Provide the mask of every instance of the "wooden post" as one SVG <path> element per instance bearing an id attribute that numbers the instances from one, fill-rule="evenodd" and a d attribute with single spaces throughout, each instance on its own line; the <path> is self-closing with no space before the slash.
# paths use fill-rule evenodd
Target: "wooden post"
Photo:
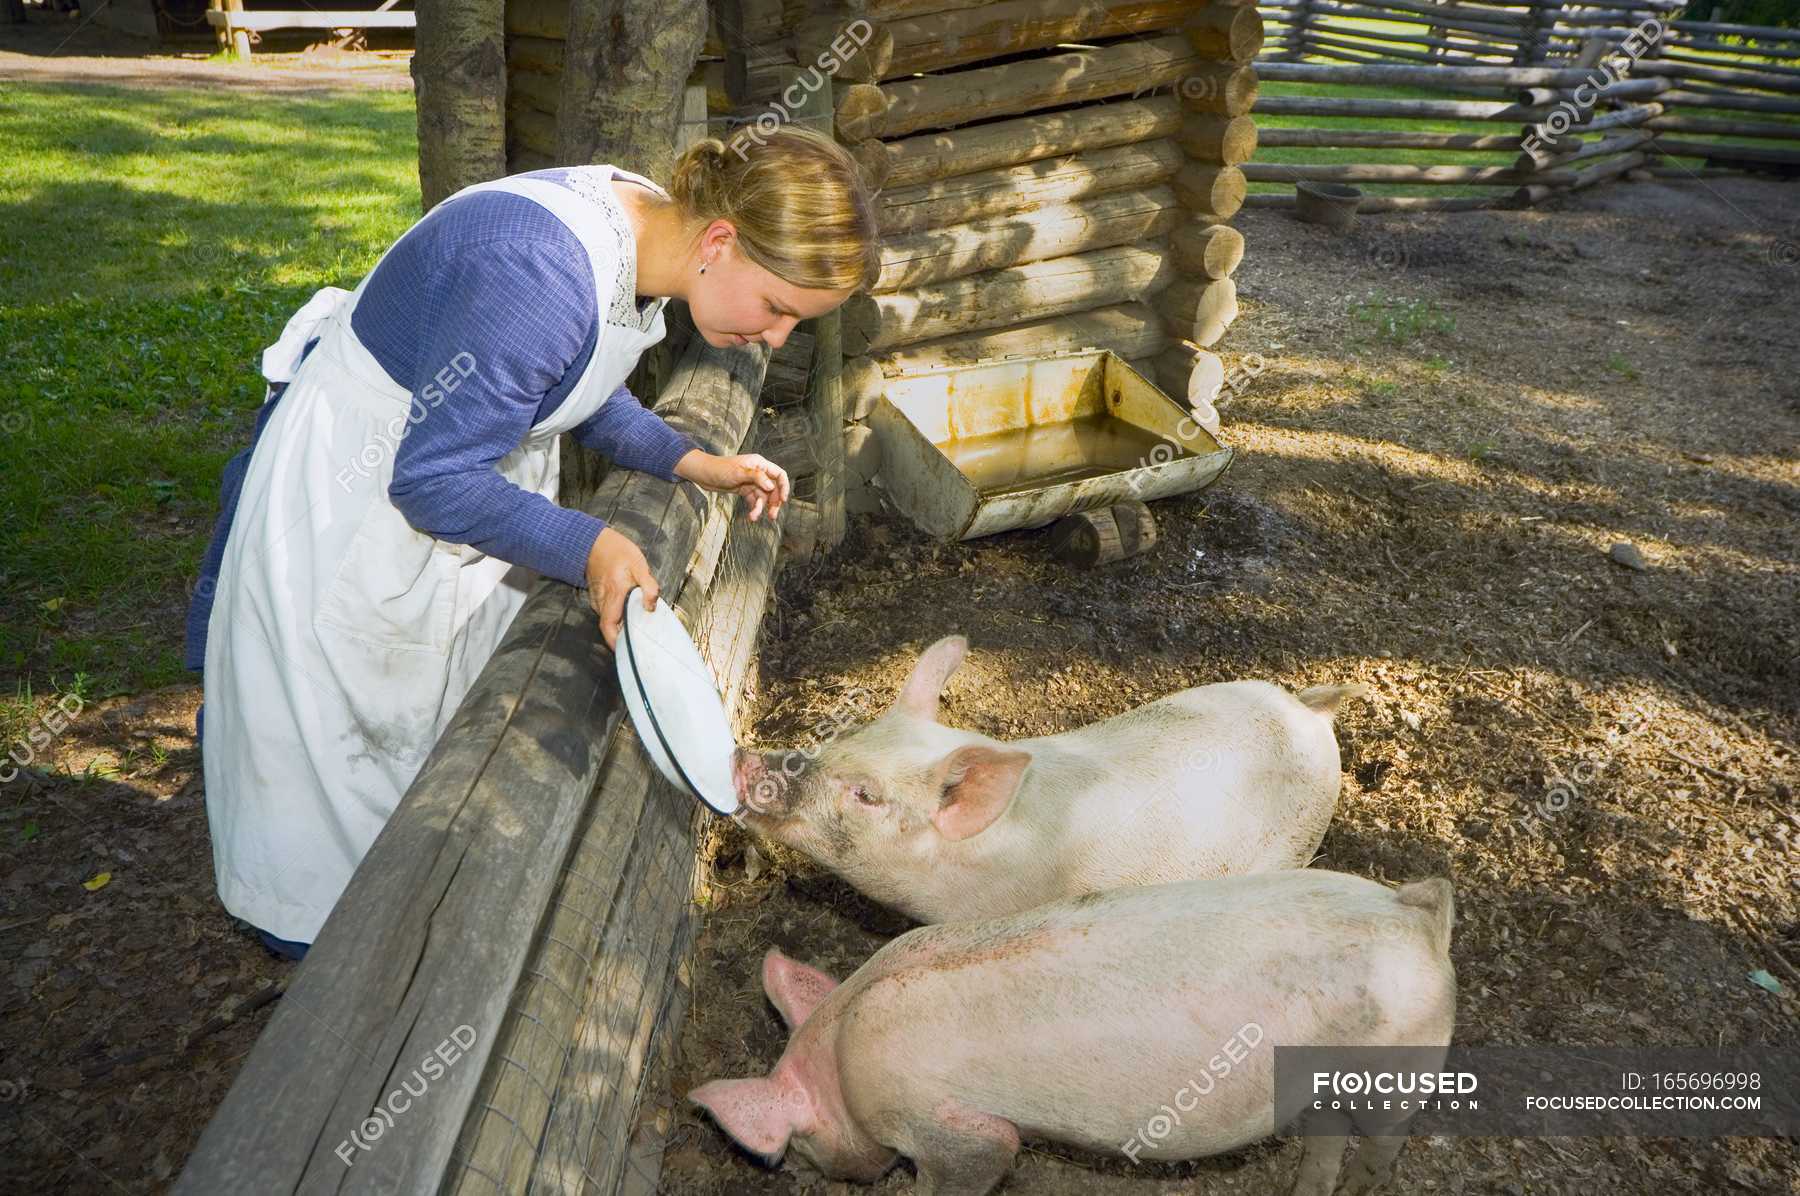
<path id="1" fill-rule="evenodd" d="M 815 496 L 819 514 L 817 549 L 829 551 L 843 541 L 846 529 L 846 504 L 849 479 L 845 461 L 846 405 L 843 378 L 843 313 L 840 307 L 813 321 L 814 351 L 809 383 L 808 403 L 815 444 L 814 452 L 818 465 Z M 793 116 L 797 124 L 802 124 L 834 137 L 835 107 L 831 76 L 820 71 L 821 87 L 805 93 Z"/>
<path id="2" fill-rule="evenodd" d="M 230 29 L 231 40 L 237 60 L 244 62 L 249 61 L 251 54 L 249 34 L 246 29 L 233 24 Z M 243 10 L 242 0 L 225 0 L 225 8 L 228 13 L 241 14 Z"/>
<path id="3" fill-rule="evenodd" d="M 1306 53 L 1304 42 L 1313 14 L 1313 0 L 1299 0 L 1291 11 L 1286 33 L 1286 45 L 1283 55 L 1284 60 L 1296 62 L 1302 61 Z"/>
<path id="4" fill-rule="evenodd" d="M 505 75 L 503 0 L 421 0 L 417 10 L 416 47 L 411 69 L 415 84 L 419 142 L 422 206 L 426 211 L 465 186 L 503 176 L 506 170 L 504 113 Z"/>
<path id="5" fill-rule="evenodd" d="M 216 24 L 213 29 L 216 43 L 219 52 L 223 52 L 231 46 L 230 36 L 225 24 Z M 208 6 L 210 11 L 225 13 L 224 0 L 209 0 Z M 20 3 L 20 12 L 23 13 L 22 0 L 14 0 Z"/>
<path id="6" fill-rule="evenodd" d="M 676 156 L 676 140 L 685 89 L 706 38 L 707 10 L 702 4 L 670 4 L 663 0 L 570 0 L 557 140 L 557 161 L 566 164 L 614 162 L 652 178 L 667 179 Z"/>
<path id="7" fill-rule="evenodd" d="M 1237 314 L 1236 287 L 1230 276 L 1242 254 L 1242 237 L 1224 225 L 1243 204 L 1247 187 L 1244 172 L 1237 166 L 1254 152 L 1256 131 L 1250 116 L 1232 113 L 1253 103 L 1258 81 L 1250 64 L 1264 42 L 1262 21 L 1254 8 L 1229 6 L 1198 9 L 1183 27 L 1190 46 L 1205 61 L 1176 87 L 1184 108 L 1184 127 L 1176 140 L 1189 159 L 1171 180 L 1171 188 L 1186 212 L 1168 243 L 1181 279 L 1148 297 L 1172 339 L 1189 339 L 1207 347 L 1217 342 Z M 1232 90 L 1249 100 L 1230 101 Z"/>

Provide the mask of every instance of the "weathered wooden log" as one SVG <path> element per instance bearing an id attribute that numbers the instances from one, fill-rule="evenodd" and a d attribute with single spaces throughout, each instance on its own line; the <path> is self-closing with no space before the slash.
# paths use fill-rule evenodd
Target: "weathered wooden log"
<path id="1" fill-rule="evenodd" d="M 1514 123 L 1540 120 L 1548 116 L 1553 109 L 1547 106 L 1522 105 L 1515 102 L 1475 100 L 1393 100 L 1352 97 L 1265 96 L 1258 100 L 1255 110 L 1258 114 L 1279 115 L 1396 117 L 1410 119 L 1480 120 Z"/>
<path id="2" fill-rule="evenodd" d="M 1725 110 L 1795 114 L 1800 112 L 1800 100 L 1771 97 L 1725 94 L 1702 91 L 1690 87 L 1672 89 L 1661 94 L 1659 98 L 1666 106 L 1711 108 Z"/>
<path id="3" fill-rule="evenodd" d="M 1698 66 L 1729 67 L 1740 69 L 1747 69 L 1790 78 L 1800 77 L 1800 66 L 1787 62 L 1748 62 L 1736 59 L 1724 60 L 1714 56 L 1684 52 L 1678 48 L 1665 50 L 1661 57 L 1664 61 L 1684 63 Z"/>
<path id="4" fill-rule="evenodd" d="M 567 37 L 568 0 L 505 0 L 504 27 L 507 35 L 562 41 Z"/>
<path id="5" fill-rule="evenodd" d="M 556 118 L 527 106 L 517 100 L 508 109 L 510 133 L 514 141 L 525 150 L 557 163 Z"/>
<path id="6" fill-rule="evenodd" d="M 1554 195 L 1587 188 L 1621 176 L 1646 165 L 1649 156 L 1640 150 L 1613 157 L 1576 172 L 1574 180 L 1557 187 L 1538 183 L 1528 184 L 1517 189 L 1511 196 L 1511 205 L 1521 207 L 1532 206 Z"/>
<path id="7" fill-rule="evenodd" d="M 1241 206 L 1247 190 L 1246 176 L 1240 167 L 1211 165 L 1191 161 L 1177 172 L 1170 186 L 1182 204 L 1192 212 L 1204 214 L 1212 223 L 1220 223 L 1229 219 Z"/>
<path id="8" fill-rule="evenodd" d="M 1251 162 L 1242 167 L 1247 179 L 1254 182 L 1292 182 L 1305 180 L 1355 183 L 1359 182 L 1412 183 L 1435 185 L 1511 185 L 1529 181 L 1556 183 L 1571 181 L 1555 172 L 1528 172 L 1530 179 L 1512 166 L 1421 166 L 1406 164 L 1346 164 L 1326 165 L 1261 163 Z"/>
<path id="9" fill-rule="evenodd" d="M 1253 156 L 1258 143 L 1258 129 L 1253 119 L 1247 115 L 1227 116 L 1208 114 L 1188 114 L 1175 140 L 1185 153 L 1196 160 L 1227 165 L 1239 165 Z"/>
<path id="10" fill-rule="evenodd" d="M 1569 103 L 1580 109 L 1583 116 L 1592 117 L 1601 103 L 1654 98 L 1671 89 L 1670 81 L 1658 78 L 1625 79 L 1599 87 L 1584 86 L 1572 89 L 1536 88 L 1522 89 L 1516 96 L 1519 103 L 1529 105 Z"/>
<path id="11" fill-rule="evenodd" d="M 435 1190 L 452 1166 L 453 1148 L 496 1047 L 570 845 L 623 712 L 614 671 L 585 594 L 548 579 L 539 582 L 356 871 L 195 1149 L 174 1190 L 184 1193 L 327 1189 L 366 1192 Z M 736 453 L 754 414 L 764 355 L 748 350 L 715 350 L 692 337 L 656 410 L 710 452 Z M 633 471 L 610 472 L 588 508 L 639 543 L 666 594 L 676 593 L 700 527 L 704 502 L 693 487 Z M 431 1100 L 417 1101 L 381 1133 L 380 1148 L 361 1153 L 352 1172 L 338 1153 L 404 1073 L 452 1037 L 467 1059 L 432 1081 Z M 590 882 L 610 894 L 630 872 L 633 843 L 626 837 Z M 660 911 L 622 911 L 622 918 L 653 920 Z"/>
<path id="12" fill-rule="evenodd" d="M 1491 195 L 1450 197 L 1365 195 L 1358 203 L 1358 213 L 1376 213 L 1398 211 L 1450 211 L 1479 210 L 1505 206 L 1512 197 Z M 1292 194 L 1264 193 L 1248 195 L 1245 207 L 1258 209 L 1289 210 L 1296 206 L 1296 196 Z"/>
<path id="13" fill-rule="evenodd" d="M 707 22 L 704 5 L 669 5 L 661 0 L 571 0 L 558 130 L 558 159 L 564 163 L 581 164 L 603 161 L 631 161 L 634 169 L 652 178 L 668 178 L 676 153 L 676 138 L 688 77 L 705 37 Z"/>
<path id="14" fill-rule="evenodd" d="M 1739 121 L 1676 115 L 1664 115 L 1660 113 L 1644 123 L 1646 127 L 1659 131 L 1789 140 L 1800 137 L 1800 128 L 1791 122 L 1767 122 Z"/>
<path id="15" fill-rule="evenodd" d="M 525 73 L 560 77 L 563 67 L 564 43 L 534 36 L 517 35 L 507 38 L 507 66 L 514 75 Z"/>
<path id="16" fill-rule="evenodd" d="M 819 462 L 815 495 L 819 510 L 818 549 L 829 551 L 843 540 L 846 529 L 846 468 L 842 430 L 846 417 L 846 399 L 842 377 L 843 353 L 842 306 L 810 321 L 814 344 L 807 409 L 814 424 Z M 795 118 L 828 130 L 834 110 L 833 83 L 829 77 L 802 101 Z"/>
<path id="17" fill-rule="evenodd" d="M 555 132 L 554 119 L 561 100 L 562 90 L 560 74 L 552 75 L 529 71 L 514 71 L 509 79 L 509 120 L 512 113 L 524 108 L 551 118 L 548 128 L 550 152 L 555 148 Z"/>
<path id="18" fill-rule="evenodd" d="M 1221 357 L 1183 339 L 1173 344 L 1156 357 L 1151 364 L 1157 383 L 1165 393 L 1194 412 L 1196 420 L 1216 436 L 1220 425 L 1217 408 L 1226 378 L 1226 372 Z"/>
<path id="19" fill-rule="evenodd" d="M 1229 278 L 1203 281 L 1183 278 L 1175 282 L 1150 299 L 1151 305 L 1163 319 L 1164 328 L 1170 337 L 1190 340 L 1203 347 L 1209 347 L 1217 342 L 1238 314 L 1235 282 Z"/>
<path id="20" fill-rule="evenodd" d="M 852 420 L 864 419 L 880 394 L 886 378 L 943 366 L 970 364 L 1007 357 L 1042 355 L 1091 347 L 1109 349 L 1127 360 L 1153 355 L 1165 349 L 1170 340 L 1157 313 L 1144 303 L 1130 303 L 1010 326 L 1001 330 L 947 337 L 906 346 L 848 361 L 844 375 Z"/>
<path id="21" fill-rule="evenodd" d="M 1162 186 L 1114 193 L 1023 213 L 892 238 L 883 242 L 881 271 L 874 292 L 911 288 L 977 273 L 1165 235 L 1184 218 L 1184 209 L 1170 187 Z"/>
<path id="22" fill-rule="evenodd" d="M 1676 30 L 1684 32 L 1699 32 L 1732 35 L 1762 40 L 1783 41 L 1793 41 L 1800 38 L 1800 34 L 1793 28 L 1789 28 L 1694 20 L 1680 18 L 1671 23 Z"/>
<path id="23" fill-rule="evenodd" d="M 1642 129 L 1625 131 L 1612 136 L 1605 136 L 1580 144 L 1576 148 L 1541 159 L 1536 159 L 1529 153 L 1522 153 L 1513 165 L 1518 172 L 1538 172 L 1560 169 L 1571 164 L 1617 153 L 1646 144 L 1656 137 L 1654 133 Z"/>
<path id="24" fill-rule="evenodd" d="M 1134 244 L 1096 250 L 973 275 L 905 291 L 854 297 L 842 305 L 845 355 L 854 356 L 936 338 L 984 330 L 1127 302 L 1152 293 L 1174 280 L 1174 268 L 1167 250 L 1156 244 Z"/>
<path id="25" fill-rule="evenodd" d="M 1477 35 L 1451 33 L 1439 35 L 1404 33 L 1358 27 L 1333 26 L 1322 30 L 1316 29 L 1308 33 L 1308 40 L 1322 32 L 1341 38 L 1349 38 L 1383 48 L 1393 45 L 1424 47 L 1473 54 L 1499 55 L 1513 52 L 1515 48 L 1511 43 L 1488 42 Z"/>
<path id="26" fill-rule="evenodd" d="M 1672 49 L 1691 51 L 1696 60 L 1706 60 L 1699 57 L 1707 52 L 1730 54 L 1735 58 L 1761 58 L 1777 60 L 1800 59 L 1800 45 L 1786 47 L 1761 44 L 1733 44 L 1697 36 L 1683 35 L 1678 28 L 1665 37 L 1665 57 L 1669 56 Z"/>
<path id="27" fill-rule="evenodd" d="M 878 193 L 884 190 L 889 178 L 889 173 L 893 159 L 881 141 L 873 138 L 850 143 L 844 147 L 858 163 L 869 188 Z"/>
<path id="28" fill-rule="evenodd" d="M 922 79 L 901 80 L 879 86 L 857 85 L 846 87 L 837 112 L 840 138 L 851 141 L 871 136 L 895 137 L 929 128 L 945 128 L 1044 108 L 1092 101 L 1175 82 L 1192 73 L 1200 61 L 1182 37 L 1165 37 L 1118 43 L 1097 49 L 1028 59 Z"/>
<path id="29" fill-rule="evenodd" d="M 1620 176 L 1647 163 L 1649 155 L 1638 151 L 1625 154 L 1613 159 L 1595 164 L 1577 172 L 1574 180 L 1569 186 L 1570 191 L 1584 189 Z"/>
<path id="30" fill-rule="evenodd" d="M 1265 36 L 1262 19 L 1254 7 L 1208 4 L 1191 12 L 1181 29 L 1193 48 L 1203 59 L 1246 63 L 1262 50 Z M 1183 3 L 1177 10 L 1186 10 L 1189 6 Z"/>
<path id="31" fill-rule="evenodd" d="M 1327 49 L 1362 52 L 1371 56 L 1360 60 L 1378 64 L 1385 63 L 1392 64 L 1395 59 L 1424 64 L 1445 62 L 1444 57 L 1438 53 L 1412 49 L 1397 45 L 1380 45 L 1351 40 L 1315 31 L 1307 35 L 1305 44 L 1309 52 L 1319 53 Z M 1481 65 L 1473 62 L 1468 65 Z"/>
<path id="32" fill-rule="evenodd" d="M 1301 63 L 1265 63 L 1257 68 L 1263 78 L 1276 81 L 1440 88 L 1479 87 L 1519 88 L 1537 86 L 1570 88 L 1588 83 L 1592 72 L 1572 68 L 1456 65 L 1425 67 L 1379 64 L 1353 66 Z"/>
<path id="33" fill-rule="evenodd" d="M 883 145 L 889 161 L 887 187 L 902 188 L 965 173 L 1008 166 L 1069 153 L 1172 136 L 1183 127 L 1183 115 L 1174 97 L 1163 96 L 1136 101 L 1124 100 L 904 138 Z"/>
<path id="34" fill-rule="evenodd" d="M 896 235 L 1034 209 L 1127 188 L 1141 188 L 1169 181 L 1188 160 L 1169 140 L 1160 140 L 1100 149 L 998 169 L 971 173 L 906 188 L 890 188 L 881 195 L 881 229 L 884 235 Z"/>
<path id="35" fill-rule="evenodd" d="M 1655 147 L 1657 151 L 1673 157 L 1692 157 L 1787 165 L 1800 164 L 1800 151 L 1762 146 L 1750 146 L 1717 142 L 1707 142 L 1656 136 Z"/>
<path id="36" fill-rule="evenodd" d="M 654 775 L 630 727 L 620 729 L 514 998 L 501 1041 L 455 1155 L 462 1165 L 440 1190 L 447 1196 L 486 1196 L 498 1181 L 505 1190 L 631 1192 L 631 1180 L 653 1182 L 643 1150 L 630 1140 L 650 1062 L 680 1036 L 689 985 L 685 981 L 696 919 L 686 896 L 694 886 L 695 804 Z M 708 495 L 708 517 L 675 606 L 716 681 L 735 737 L 745 738 L 746 681 L 776 567 L 778 532 L 766 523 L 730 522 L 735 497 Z M 629 857 L 615 889 L 592 883 L 624 849 Z M 535 1151 L 518 1148 L 541 1125 Z"/>
<path id="37" fill-rule="evenodd" d="M 1052 524 L 1049 533 L 1050 552 L 1065 563 L 1081 568 L 1091 568 L 1121 560 L 1149 550 L 1156 543 L 1156 524 L 1148 506 L 1138 500 L 1126 500 L 1102 509 L 1066 516 Z"/>
<path id="38" fill-rule="evenodd" d="M 1415 148 L 1472 151 L 1501 151 L 1518 149 L 1522 137 L 1511 134 L 1457 134 L 1396 130 L 1359 130 L 1328 127 L 1283 128 L 1267 127 L 1258 131 L 1259 143 L 1270 147 L 1388 148 Z"/>
<path id="39" fill-rule="evenodd" d="M 1192 0 L 1001 0 L 981 5 L 880 22 L 865 54 L 849 59 L 838 77 L 860 81 L 877 81 L 1012 56 L 1074 42 L 1089 42 L 1176 27 L 1192 7 Z M 796 52 L 800 62 L 812 63 L 855 19 L 845 13 L 815 17 L 801 25 L 796 35 Z M 1254 17 L 1254 9 L 1232 9 Z"/>
<path id="40" fill-rule="evenodd" d="M 1197 62 L 1192 63 L 1176 88 L 1184 110 L 1191 113 L 1220 115 L 1234 117 L 1248 114 L 1255 105 L 1259 92 L 1258 72 L 1251 66 L 1220 62 Z"/>
<path id="41" fill-rule="evenodd" d="M 835 14 L 810 17 L 799 24 L 793 35 L 793 58 L 798 65 L 828 73 L 841 86 L 854 82 L 876 82 L 895 73 L 893 66 L 895 47 L 894 25 L 887 23 L 876 25 L 857 21 L 854 17 Z"/>
<path id="42" fill-rule="evenodd" d="M 1170 249 L 1178 268 L 1187 273 L 1214 279 L 1230 277 L 1241 263 L 1245 246 L 1243 235 L 1229 226 L 1191 218 L 1179 226 L 1170 237 Z"/>
<path id="43" fill-rule="evenodd" d="M 721 38 L 729 49 L 733 44 L 762 45 L 785 39 L 807 12 L 800 5 L 790 12 L 782 0 L 712 0 L 718 11 L 716 20 Z"/>
<path id="44" fill-rule="evenodd" d="M 878 474 L 882 458 L 880 441 L 874 437 L 873 430 L 865 424 L 855 424 L 843 428 L 844 453 L 850 475 L 856 482 L 867 482 Z"/>
<path id="45" fill-rule="evenodd" d="M 1666 111 L 1660 102 L 1652 101 L 1646 103 L 1632 105 L 1596 114 L 1590 114 L 1590 119 L 1575 127 L 1583 131 L 1600 131 L 1617 128 L 1638 127 Z"/>
<path id="46" fill-rule="evenodd" d="M 1485 40 L 1515 45 L 1523 43 L 1529 35 L 1517 22 L 1502 22 L 1458 17 L 1440 8 L 1432 8 L 1430 27 L 1453 30 L 1479 37 Z M 1385 1 L 1380 8 L 1346 3 L 1329 3 L 1317 0 L 1314 10 L 1314 30 L 1320 17 L 1338 17 L 1369 21 L 1410 24 L 1422 23 L 1415 18 L 1400 14 L 1416 11 L 1420 6 L 1412 6 L 1402 9 Z"/>
<path id="47" fill-rule="evenodd" d="M 417 25 L 413 60 L 422 206 L 427 212 L 444 198 L 466 186 L 503 176 L 506 169 L 505 95 L 506 81 L 502 0 L 440 0 Z"/>
<path id="48" fill-rule="evenodd" d="M 781 551 L 784 557 L 798 561 L 804 561 L 812 557 L 817 547 L 819 523 L 820 519 L 817 504 L 809 500 L 791 499 L 785 506 L 781 520 L 782 536 Z"/>
<path id="49" fill-rule="evenodd" d="M 779 44 L 751 46 L 745 52 L 728 54 L 725 64 L 725 90 L 731 105 L 745 107 L 763 103 L 772 103 L 781 89 L 789 83 L 798 67 L 790 47 L 784 42 Z"/>
<path id="50" fill-rule="evenodd" d="M 1800 78 L 1761 71 L 1697 65 L 1666 60 L 1641 61 L 1633 67 L 1636 74 L 1667 78 L 1676 81 L 1698 80 L 1720 84 L 1734 88 L 1745 88 L 1791 95 L 1800 93 Z"/>
<path id="51" fill-rule="evenodd" d="M 837 139 L 844 142 L 854 142 L 891 135 L 886 128 L 886 117 L 890 102 L 887 92 L 877 85 L 866 83 L 854 83 L 841 88 L 835 88 L 835 123 Z"/>
<path id="52" fill-rule="evenodd" d="M 521 173 L 551 168 L 556 165 L 553 158 L 515 143 L 509 150 L 508 165 L 509 173 Z"/>

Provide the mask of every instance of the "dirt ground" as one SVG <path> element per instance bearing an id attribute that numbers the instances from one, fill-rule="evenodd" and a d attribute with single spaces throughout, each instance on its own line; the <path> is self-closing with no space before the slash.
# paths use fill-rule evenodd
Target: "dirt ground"
<path id="1" fill-rule="evenodd" d="M 1458 886 L 1459 1039 L 1470 1043 L 1700 1044 L 1796 1041 L 1800 626 L 1800 350 L 1794 342 L 1800 187 L 1750 182 L 1616 185 L 1552 211 L 1368 218 L 1344 239 L 1267 212 L 1244 216 L 1243 314 L 1221 346 L 1229 366 L 1261 353 L 1267 366 L 1223 412 L 1237 463 L 1208 493 L 1155 503 L 1160 542 L 1140 558 L 1078 574 L 1048 560 L 1041 531 L 935 546 L 893 515 L 857 521 L 842 551 L 820 568 L 785 572 L 760 659 L 757 741 L 773 746 L 798 738 L 854 684 L 891 698 L 921 646 L 956 631 L 973 644 L 944 701 L 945 720 L 1008 739 L 1075 727 L 1193 684 L 1253 675 L 1294 686 L 1361 679 L 1376 692 L 1341 718 L 1345 790 L 1319 864 L 1395 881 L 1448 873 Z M 223 1095 L 289 973 L 216 905 L 192 722 L 198 690 L 185 687 L 92 706 L 0 803 L 0 1191 L 163 1191 Z M 694 970 L 697 1009 L 660 1084 L 679 1095 L 706 1078 L 766 1071 L 784 1040 L 755 979 L 768 945 L 844 975 L 906 924 L 788 856 L 766 864 L 730 834 L 716 844 L 711 904 Z M 1792 1142 L 1564 1140 L 1415 1142 L 1402 1156 L 1395 1191 L 1509 1194 L 1800 1192 Z M 1190 1165 L 1138 1167 L 1034 1144 L 1020 1156 L 1007 1192 L 1252 1193 L 1286 1190 L 1300 1146 L 1282 1139 Z M 678 1101 L 663 1190 L 678 1193 L 850 1192 L 793 1168 L 763 1169 Z M 1371 293 L 1432 304 L 1409 340 L 1355 314 Z M 1575 775 L 1573 800 L 1544 814 L 1552 784 Z M 1642 571 L 1608 559 L 1618 541 L 1636 546 Z M 904 1164 L 870 1191 L 904 1190 Z M 1761 969 L 1783 986 L 1776 995 L 1748 979 Z"/>
<path id="2" fill-rule="evenodd" d="M 760 658 L 759 747 L 806 743 L 854 685 L 877 694 L 858 721 L 886 708 L 922 647 L 950 632 L 969 636 L 972 655 L 948 685 L 943 719 L 1006 740 L 1075 728 L 1194 684 L 1254 676 L 1293 686 L 1362 680 L 1375 694 L 1340 718 L 1344 795 L 1317 864 L 1397 882 L 1443 873 L 1457 884 L 1458 1041 L 1474 1044 L 1705 1045 L 1797 1041 L 1800 784 L 1800 351 L 1795 344 L 1800 188 L 1751 181 L 1625 184 L 1541 211 L 1368 217 L 1342 238 L 1271 212 L 1246 214 L 1241 316 L 1221 346 L 1229 368 L 1258 353 L 1267 365 L 1224 410 L 1223 438 L 1240 457 L 1209 492 L 1153 504 L 1160 540 L 1147 555 L 1084 574 L 1050 560 L 1041 530 L 937 547 L 894 518 L 858 524 L 841 555 L 812 573 L 785 572 Z M 751 853 L 735 827 L 715 846 L 713 895 L 695 966 L 695 1005 L 668 1081 L 676 1095 L 717 1076 L 764 1073 L 787 1037 L 757 981 L 769 945 L 843 977 L 907 922 L 780 850 Z M 1428 1139 L 1405 1150 L 1393 1191 L 1509 1194 L 1800 1192 L 1800 1165 L 1792 1141 Z M 1292 1138 L 1185 1165 L 1142 1166 L 1030 1143 L 1002 1189 L 1020 1193 L 1280 1192 L 1291 1182 L 1301 1144 Z M 849 1192 L 790 1161 L 770 1170 L 735 1148 L 712 1122 L 677 1100 L 662 1189 L 671 1193 Z M 869 1191 L 906 1191 L 912 1175 L 904 1162 Z M 1371 292 L 1398 314 L 1391 335 L 1372 315 Z M 1641 555 L 1641 570 L 1610 559 L 1621 541 Z M 1779 996 L 1750 981 L 1761 969 L 1782 984 Z"/>

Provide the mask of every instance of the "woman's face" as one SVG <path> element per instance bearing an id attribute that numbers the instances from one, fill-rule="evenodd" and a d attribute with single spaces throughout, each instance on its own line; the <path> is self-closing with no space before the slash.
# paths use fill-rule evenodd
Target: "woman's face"
<path id="1" fill-rule="evenodd" d="M 700 261 L 706 264 L 706 272 L 692 279 L 688 296 L 690 312 L 698 330 L 708 343 L 721 349 L 757 341 L 780 348 L 798 322 L 831 312 L 854 293 L 854 288 L 837 291 L 800 288 L 745 259 L 738 251 L 734 228 L 726 221 L 717 221 L 701 242 Z"/>

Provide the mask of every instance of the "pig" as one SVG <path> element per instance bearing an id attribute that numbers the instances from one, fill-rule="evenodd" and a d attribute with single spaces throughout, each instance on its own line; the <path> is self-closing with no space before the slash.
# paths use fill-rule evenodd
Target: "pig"
<path id="1" fill-rule="evenodd" d="M 1394 889 L 1364 878 L 1320 870 L 1294 870 L 1121 889 L 1070 899 L 999 919 L 922 926 L 891 940 L 843 983 L 770 949 L 762 964 L 763 988 L 793 1034 L 768 1076 L 710 1081 L 688 1095 L 739 1143 L 773 1166 L 789 1147 L 829 1178 L 873 1182 L 905 1155 L 914 1162 L 920 1196 L 982 1196 L 1004 1177 L 1025 1137 L 1124 1154 L 1133 1159 L 1181 1160 L 1232 1150 L 1274 1133 L 1273 1046 L 1406 1046 L 1406 1066 L 1439 1071 L 1454 1027 L 1455 977 L 1448 951 L 1454 909 L 1450 882 L 1435 878 Z M 1389 1179 L 1407 1112 L 1338 1113 L 1305 1141 L 1294 1196 L 1328 1196 L 1336 1185 L 1348 1129 L 1364 1135 L 1343 1191 L 1372 1192 Z"/>
<path id="2" fill-rule="evenodd" d="M 944 725 L 937 719 L 940 692 L 969 649 L 965 636 L 938 639 L 920 657 L 893 705 L 877 719 L 827 742 L 810 761 L 798 750 L 763 754 L 738 748 L 731 757 L 740 821 L 751 830 L 813 857 L 867 896 L 925 923 L 1002 916 L 1061 898 L 1118 887 L 1304 867 L 1321 843 L 1340 791 L 1340 763 L 1332 720 L 1340 700 L 1368 692 L 1360 685 L 1320 686 L 1293 695 L 1269 682 L 1245 680 L 1189 688 L 1076 731 L 1008 742 Z"/>

